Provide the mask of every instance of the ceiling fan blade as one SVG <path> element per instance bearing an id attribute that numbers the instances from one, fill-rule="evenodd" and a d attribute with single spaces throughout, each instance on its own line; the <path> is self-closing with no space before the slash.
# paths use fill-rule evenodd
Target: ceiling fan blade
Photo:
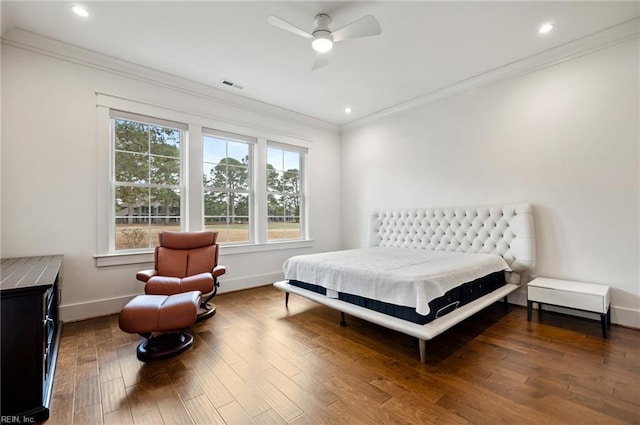
<path id="1" fill-rule="evenodd" d="M 367 15 L 331 33 L 334 41 L 335 42 L 341 41 L 354 38 L 372 36 L 381 34 L 381 28 L 379 23 L 375 17 L 371 15 Z"/>
<path id="2" fill-rule="evenodd" d="M 326 53 L 317 53 L 312 67 L 312 71 L 314 71 L 323 67 L 327 66 L 329 62 L 328 59 L 328 54 Z"/>
<path id="3" fill-rule="evenodd" d="M 275 16 L 269 16 L 268 21 L 271 25 L 285 30 L 306 38 L 311 39 L 314 37 L 312 35 L 289 23 Z"/>

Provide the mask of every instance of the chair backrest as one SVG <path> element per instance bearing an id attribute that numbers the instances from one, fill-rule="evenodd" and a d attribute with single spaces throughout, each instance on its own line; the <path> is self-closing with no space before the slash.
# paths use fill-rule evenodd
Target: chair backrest
<path id="1" fill-rule="evenodd" d="M 206 272 L 211 272 L 218 262 L 218 257 L 217 232 L 212 231 L 190 232 L 174 232 L 166 231 L 159 234 L 159 245 L 155 249 L 155 267 L 159 275 L 180 278 Z"/>

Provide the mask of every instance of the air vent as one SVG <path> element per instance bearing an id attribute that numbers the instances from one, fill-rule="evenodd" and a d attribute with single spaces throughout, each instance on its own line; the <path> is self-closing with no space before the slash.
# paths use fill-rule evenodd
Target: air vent
<path id="1" fill-rule="evenodd" d="M 222 80 L 222 84 L 239 89 L 244 89 L 244 86 L 241 85 L 228 80 Z"/>

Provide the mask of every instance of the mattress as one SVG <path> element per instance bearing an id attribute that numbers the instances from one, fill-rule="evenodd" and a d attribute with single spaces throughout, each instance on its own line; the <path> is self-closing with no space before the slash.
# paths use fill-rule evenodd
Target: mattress
<path id="1" fill-rule="evenodd" d="M 323 287 L 326 297 L 335 298 L 355 296 L 364 299 L 408 308 L 420 316 L 429 316 L 434 308 L 429 303 L 460 286 L 499 272 L 503 275 L 508 266 L 501 256 L 489 254 L 475 254 L 417 249 L 376 247 L 297 256 L 291 258 L 284 263 L 283 268 L 286 280 Z"/>
<path id="2" fill-rule="evenodd" d="M 414 308 L 392 304 L 356 295 L 344 293 L 338 293 L 338 299 L 356 305 L 417 324 L 424 325 L 457 309 L 501 287 L 506 284 L 504 272 L 495 272 L 488 275 L 463 284 L 449 290 L 443 295 L 428 302 L 429 312 L 426 316 L 418 314 Z M 312 284 L 295 280 L 289 280 L 289 284 L 326 296 L 326 288 Z"/>

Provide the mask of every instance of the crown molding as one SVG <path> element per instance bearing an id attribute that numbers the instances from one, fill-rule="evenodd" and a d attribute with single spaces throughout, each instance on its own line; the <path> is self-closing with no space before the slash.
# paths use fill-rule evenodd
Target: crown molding
<path id="1" fill-rule="evenodd" d="M 634 39 L 638 39 L 640 35 L 640 18 L 635 18 L 563 44 L 539 53 L 484 72 L 409 100 L 384 109 L 354 121 L 340 126 L 343 132 L 371 123 L 385 117 L 435 101 L 440 99 L 500 80 L 530 73 L 593 53 Z"/>
<path id="2" fill-rule="evenodd" d="M 21 49 L 91 68 L 151 84 L 197 97 L 273 118 L 282 121 L 326 131 L 338 133 L 340 128 L 338 125 L 264 102 L 252 99 L 201 83 L 113 57 L 41 35 L 19 28 L 13 28 L 0 38 L 3 45 Z"/>

